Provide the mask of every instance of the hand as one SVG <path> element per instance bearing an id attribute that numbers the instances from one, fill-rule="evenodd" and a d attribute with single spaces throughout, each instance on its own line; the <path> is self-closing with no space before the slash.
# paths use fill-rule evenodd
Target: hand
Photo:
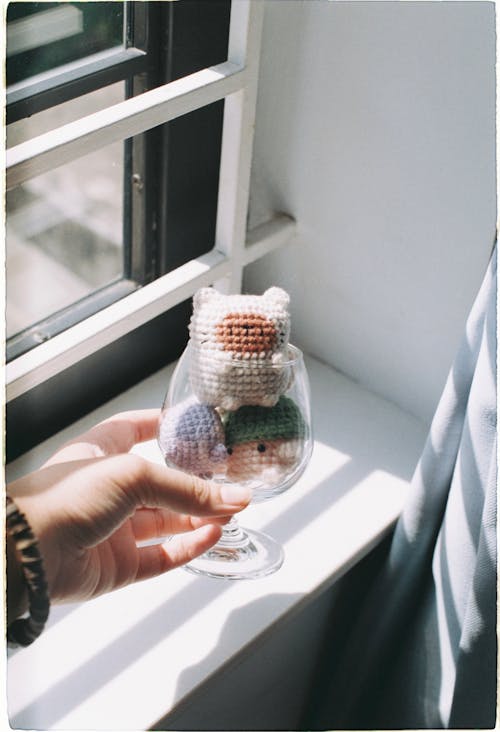
<path id="1" fill-rule="evenodd" d="M 250 492 L 245 489 L 229 489 L 145 460 L 129 452 L 135 443 L 155 438 L 159 414 L 158 409 L 119 414 L 98 425 L 64 446 L 39 470 L 10 484 L 7 490 L 19 508 L 25 515 L 38 541 L 44 562 L 51 600 L 55 602 L 85 600 L 133 582 L 153 577 L 185 563 L 207 550 L 220 539 L 222 528 L 232 514 L 244 508 L 250 500 Z M 167 542 L 138 547 L 137 542 L 183 533 Z"/>

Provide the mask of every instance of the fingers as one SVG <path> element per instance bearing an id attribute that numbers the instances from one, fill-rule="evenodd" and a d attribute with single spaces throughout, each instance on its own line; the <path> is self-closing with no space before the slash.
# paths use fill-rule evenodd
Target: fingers
<path id="1" fill-rule="evenodd" d="M 177 512 L 198 516 L 227 516 L 246 508 L 251 499 L 251 490 L 247 487 L 234 484 L 220 484 L 203 480 L 194 476 L 153 463 L 139 458 L 135 465 L 136 473 L 131 466 L 128 472 L 129 489 L 135 497 L 137 504 L 150 508 L 167 507 Z M 128 459 L 133 459 L 137 456 L 129 455 Z"/>
<path id="2" fill-rule="evenodd" d="M 13 483 L 10 488 L 24 503 L 24 510 L 31 516 L 39 531 L 50 531 L 50 521 L 57 520 L 70 527 L 68 533 L 74 543 L 77 535 L 82 546 L 89 547 L 106 538 L 121 525 L 138 513 L 138 509 L 158 509 L 162 511 L 135 520 L 143 522 L 143 535 L 151 538 L 197 527 L 209 518 L 216 519 L 216 523 L 223 524 L 223 519 L 245 509 L 251 498 L 251 491 L 246 488 L 212 483 L 146 460 L 133 453 L 108 457 L 58 463 L 44 468 L 26 477 L 19 488 Z M 169 512 L 180 513 L 179 519 L 166 518 Z M 197 516 L 206 520 L 195 522 L 185 516 Z M 157 521 L 156 527 L 151 527 L 151 520 Z M 38 500 L 41 494 L 43 503 Z"/>
<path id="3" fill-rule="evenodd" d="M 155 438 L 158 427 L 158 422 L 161 410 L 158 407 L 153 409 L 139 410 L 120 413 L 111 417 L 97 425 L 95 429 L 107 434 L 111 434 L 115 439 L 115 452 L 127 452 L 136 444 Z"/>
<path id="4" fill-rule="evenodd" d="M 165 537 L 175 534 L 187 532 L 200 527 L 208 523 L 216 523 L 222 526 L 229 521 L 230 517 L 226 516 L 205 518 L 175 513 L 167 509 L 138 509 L 131 519 L 130 523 L 136 542 Z"/>
<path id="5" fill-rule="evenodd" d="M 213 524 L 208 524 L 182 536 L 178 536 L 164 544 L 143 547 L 139 549 L 139 566 L 135 580 L 142 580 L 152 578 L 170 570 L 184 565 L 205 552 L 219 540 L 222 531 L 220 526 Z"/>
<path id="6" fill-rule="evenodd" d="M 126 453 L 136 444 L 152 439 L 156 436 L 160 409 L 150 409 L 119 413 L 93 427 L 81 435 L 67 443 L 44 464 L 49 465 L 62 462 Z"/>

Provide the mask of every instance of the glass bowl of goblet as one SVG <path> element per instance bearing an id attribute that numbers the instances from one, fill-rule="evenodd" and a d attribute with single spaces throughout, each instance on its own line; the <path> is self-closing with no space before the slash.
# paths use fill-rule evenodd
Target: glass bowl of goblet
<path id="1" fill-rule="evenodd" d="M 302 352 L 290 343 L 285 353 L 271 360 L 248 357 L 239 357 L 219 351 L 203 353 L 189 342 L 174 371 L 163 405 L 158 428 L 158 444 L 167 465 L 215 482 L 249 486 L 252 492 L 252 503 L 267 501 L 293 486 L 305 470 L 312 452 L 313 442 L 311 421 L 309 381 Z M 234 516 L 223 529 L 222 537 L 216 545 L 186 566 L 187 571 L 213 577 L 232 579 L 258 578 L 273 573 L 283 564 L 284 556 L 283 547 L 271 537 L 259 531 L 241 528 Z"/>

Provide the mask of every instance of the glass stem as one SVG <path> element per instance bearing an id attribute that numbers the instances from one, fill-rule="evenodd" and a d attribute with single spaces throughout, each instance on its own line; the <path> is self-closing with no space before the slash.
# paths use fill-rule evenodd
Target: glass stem
<path id="1" fill-rule="evenodd" d="M 223 528 L 222 535 L 218 543 L 219 546 L 236 548 L 248 545 L 249 539 L 243 528 L 242 530 L 233 515 L 228 523 Z"/>

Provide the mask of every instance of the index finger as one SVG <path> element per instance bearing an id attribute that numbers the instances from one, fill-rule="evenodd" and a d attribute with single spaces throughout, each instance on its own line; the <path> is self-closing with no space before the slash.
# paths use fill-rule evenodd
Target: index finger
<path id="1" fill-rule="evenodd" d="M 156 436 L 160 409 L 147 409 L 119 413 L 99 423 L 83 434 L 69 441 L 46 462 L 46 466 L 62 462 L 114 455 L 128 452 L 135 444 L 152 439 Z"/>

